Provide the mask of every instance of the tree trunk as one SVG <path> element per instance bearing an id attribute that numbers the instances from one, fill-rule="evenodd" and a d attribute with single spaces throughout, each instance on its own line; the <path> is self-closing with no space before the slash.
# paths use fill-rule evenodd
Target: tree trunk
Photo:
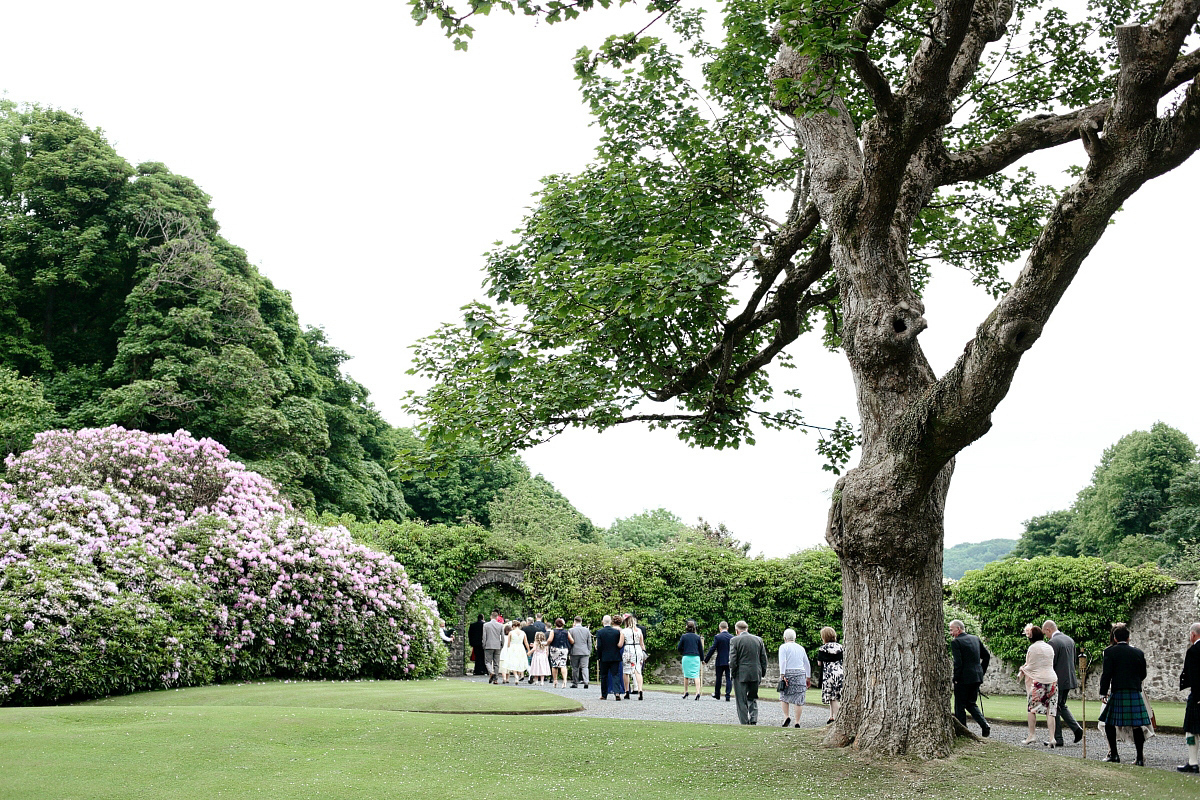
<path id="1" fill-rule="evenodd" d="M 845 678 L 841 710 L 827 741 L 883 756 L 912 755 L 927 759 L 949 756 L 953 732 L 949 708 L 950 664 L 943 637 L 942 578 L 943 510 L 953 464 L 943 470 L 923 503 L 908 513 L 894 505 L 894 496 L 880 469 L 857 468 L 840 481 L 830 514 L 829 539 L 841 560 L 844 604 Z"/>

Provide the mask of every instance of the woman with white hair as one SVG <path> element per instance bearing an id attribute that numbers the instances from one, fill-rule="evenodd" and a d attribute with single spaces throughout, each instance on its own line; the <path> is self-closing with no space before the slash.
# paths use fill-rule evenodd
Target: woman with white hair
<path id="1" fill-rule="evenodd" d="M 805 649 L 795 641 L 796 635 L 794 629 L 788 628 L 783 632 L 783 643 L 778 652 L 780 676 L 779 694 L 785 719 L 782 727 L 787 727 L 793 723 L 793 711 L 797 727 L 803 709 L 808 677 L 811 672 L 810 665 Z"/>

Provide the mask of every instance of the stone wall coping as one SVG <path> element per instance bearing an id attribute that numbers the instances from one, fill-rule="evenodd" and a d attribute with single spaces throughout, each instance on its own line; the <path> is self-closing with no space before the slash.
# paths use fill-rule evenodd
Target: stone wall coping
<path id="1" fill-rule="evenodd" d="M 505 560 L 498 560 L 494 561 L 481 562 L 476 566 L 480 570 L 523 570 L 526 565 L 520 562 Z"/>

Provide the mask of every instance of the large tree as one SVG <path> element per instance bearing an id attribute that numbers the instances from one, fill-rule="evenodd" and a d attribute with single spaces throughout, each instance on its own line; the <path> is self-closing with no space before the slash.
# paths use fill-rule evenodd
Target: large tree
<path id="1" fill-rule="evenodd" d="M 442 328 L 418 348 L 417 370 L 437 382 L 417 403 L 434 437 L 479 436 L 498 449 L 529 446 L 573 426 L 607 427 L 633 421 L 672 427 L 694 444 L 721 447 L 752 441 L 753 423 L 793 428 L 804 423 L 798 412 L 775 407 L 765 367 L 788 360 L 787 347 L 805 332 L 818 331 L 847 357 L 857 392 L 861 457 L 836 483 L 826 536 L 842 563 L 847 655 L 844 701 L 829 740 L 879 754 L 947 755 L 954 729 L 948 712 L 949 670 L 942 634 L 941 578 L 944 506 L 956 454 L 986 433 L 1021 361 L 1119 207 L 1146 182 L 1181 164 L 1200 146 L 1200 51 L 1193 48 L 1200 0 L 1106 0 L 1073 14 L 1063 8 L 1004 0 L 877 0 L 861 3 L 731 1 L 724 5 L 721 45 L 703 35 L 703 14 L 673 0 L 652 0 L 649 10 L 672 30 L 673 46 L 639 33 L 612 37 L 597 52 L 581 51 L 575 68 L 602 135 L 596 159 L 581 175 L 549 177 L 515 244 L 497 249 L 488 260 L 487 291 L 495 303 L 468 306 L 463 325 Z M 926 323 L 921 292 L 932 264 L 966 267 L 998 301 L 949 371 L 936 375 L 919 346 Z M 461 14 L 438 0 L 412 0 L 416 19 L 434 18 L 464 46 L 472 32 L 466 18 L 498 7 L 560 21 L 595 3 L 471 0 Z M 1067 187 L 1043 185 L 1019 163 L 1030 154 L 1073 142 L 1081 159 Z M 823 443 L 835 466 L 847 454 L 844 425 Z M 1023 256 L 1025 265 L 1010 283 L 999 269 Z"/>

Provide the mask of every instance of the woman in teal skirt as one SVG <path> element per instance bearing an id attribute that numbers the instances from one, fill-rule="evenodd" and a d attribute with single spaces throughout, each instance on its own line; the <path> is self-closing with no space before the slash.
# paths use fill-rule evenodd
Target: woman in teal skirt
<path id="1" fill-rule="evenodd" d="M 689 695 L 689 680 L 695 682 L 696 694 L 695 700 L 699 700 L 702 693 L 701 662 L 704 646 L 703 639 L 697 633 L 697 626 L 695 620 L 689 619 L 686 624 L 686 631 L 681 637 L 677 646 L 681 659 L 685 690 L 683 697 L 685 700 Z"/>

